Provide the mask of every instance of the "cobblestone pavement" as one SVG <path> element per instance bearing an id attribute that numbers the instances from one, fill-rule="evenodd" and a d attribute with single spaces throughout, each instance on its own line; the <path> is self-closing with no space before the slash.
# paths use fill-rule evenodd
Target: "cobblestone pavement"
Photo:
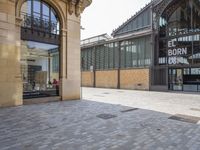
<path id="1" fill-rule="evenodd" d="M 156 111 L 144 109 L 128 110 L 133 108 L 117 104 L 111 104 L 94 101 L 94 98 L 93 101 L 89 100 L 57 102 L 43 104 L 22 106 L 18 107 L 0 109 L 0 150 L 200 150 L 200 125 L 191 123 L 168 119 L 172 115 L 167 113 L 163 113 Z M 85 98 L 91 94 L 98 94 L 92 89 L 83 89 L 89 92 L 84 95 Z M 106 116 L 101 114 L 111 114 L 106 117 L 115 117 L 111 118 L 103 119 L 96 116 Z M 98 95 L 110 95 L 100 89 Z M 125 105 L 128 100 L 126 100 L 122 97 Z M 124 91 L 126 96 L 130 91 Z M 195 97 L 189 100 L 195 101 Z M 112 95 L 110 97 L 112 102 L 113 100 Z M 110 92 L 109 89 L 104 91 Z M 162 102 L 163 97 L 160 97 Z M 110 100 L 106 98 L 107 101 Z"/>
<path id="2" fill-rule="evenodd" d="M 143 91 L 125 90 L 109 89 L 93 88 L 82 88 L 83 94 L 82 96 L 84 100 L 85 99 L 94 101 L 98 102 L 102 102 L 114 104 L 120 104 L 125 106 L 129 106 L 139 108 L 157 111 L 172 114 L 182 114 L 195 116 L 200 117 L 200 92 L 198 93 L 187 93 L 179 92 L 175 93 L 169 92 L 161 92 Z"/>

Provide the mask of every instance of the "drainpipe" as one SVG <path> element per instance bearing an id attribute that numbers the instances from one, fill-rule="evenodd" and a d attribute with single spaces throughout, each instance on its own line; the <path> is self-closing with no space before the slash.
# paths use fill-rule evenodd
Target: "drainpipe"
<path id="1" fill-rule="evenodd" d="M 118 42 L 118 83 L 117 88 L 120 89 L 120 76 L 121 62 L 121 52 L 120 47 L 121 49 L 120 44 L 120 42 Z"/>
<path id="2" fill-rule="evenodd" d="M 94 59 L 93 72 L 93 86 L 95 89 L 96 85 L 96 46 L 94 46 Z"/>

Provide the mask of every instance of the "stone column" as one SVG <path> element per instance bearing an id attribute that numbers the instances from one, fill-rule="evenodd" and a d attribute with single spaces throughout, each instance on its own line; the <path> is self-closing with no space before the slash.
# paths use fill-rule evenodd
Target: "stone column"
<path id="1" fill-rule="evenodd" d="M 80 99 L 80 85 L 81 87 L 80 78 L 80 17 L 78 16 L 74 13 L 70 13 L 70 11 L 69 11 L 67 16 L 67 24 L 66 41 L 67 45 L 66 46 L 66 62 L 68 62 L 65 65 L 66 72 L 65 70 L 66 75 L 62 77 L 62 84 L 63 82 L 62 91 L 62 100 L 71 100 Z"/>
<path id="2" fill-rule="evenodd" d="M 0 77 L 0 107 L 22 105 L 22 83 L 20 69 L 20 28 L 19 23 L 20 25 L 20 19 L 16 19 L 15 14 L 15 2 L 10 0 L 0 0 L 0 72 L 1 70 Z"/>

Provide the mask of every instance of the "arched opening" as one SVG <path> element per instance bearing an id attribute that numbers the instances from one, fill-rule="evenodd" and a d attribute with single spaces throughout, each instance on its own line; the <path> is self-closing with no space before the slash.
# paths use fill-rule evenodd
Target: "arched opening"
<path id="1" fill-rule="evenodd" d="M 158 64 L 161 66 L 168 66 L 168 84 L 169 90 L 184 91 L 196 91 L 194 92 L 200 91 L 200 66 L 199 68 L 200 60 L 200 0 L 173 0 L 170 4 L 164 11 L 160 18 L 159 25 L 160 25 L 159 32 L 159 57 Z"/>
<path id="2" fill-rule="evenodd" d="M 60 20 L 55 10 L 50 5 L 45 2 L 41 0 L 28 0 L 23 3 L 21 7 L 20 16 L 23 20 L 22 19 L 21 34 L 21 70 L 23 85 L 23 99 L 46 97 L 59 96 L 60 67 L 60 24 Z"/>

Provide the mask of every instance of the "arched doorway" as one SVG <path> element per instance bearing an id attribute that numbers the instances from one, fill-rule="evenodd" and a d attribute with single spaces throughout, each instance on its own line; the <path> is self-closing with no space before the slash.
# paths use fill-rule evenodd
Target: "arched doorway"
<path id="1" fill-rule="evenodd" d="M 40 0 L 28 0 L 23 2 L 20 13 L 20 18 L 22 18 L 21 33 L 21 70 L 23 85 L 23 98 L 28 99 L 45 97 L 60 96 L 59 92 L 60 70 L 60 38 L 60 20 L 54 8 L 44 1 Z"/>
<path id="2" fill-rule="evenodd" d="M 200 62 L 200 1 L 196 0 L 173 0 L 165 9 L 161 15 L 159 21 L 159 51 L 158 55 L 159 55 L 158 66 L 164 66 L 167 68 L 168 76 L 168 86 L 169 90 L 184 91 L 191 91 L 200 92 L 200 66 L 199 68 Z"/>

